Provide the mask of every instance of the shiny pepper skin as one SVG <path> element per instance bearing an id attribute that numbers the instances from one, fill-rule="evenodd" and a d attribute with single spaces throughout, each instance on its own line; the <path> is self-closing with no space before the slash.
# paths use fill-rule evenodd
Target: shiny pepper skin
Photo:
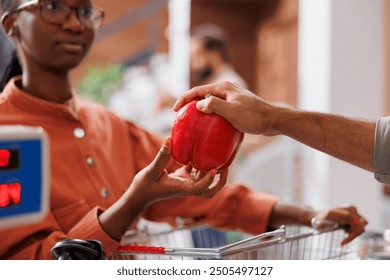
<path id="1" fill-rule="evenodd" d="M 234 159 L 243 139 L 244 134 L 236 129 L 223 117 L 214 113 L 210 114 L 204 114 L 196 109 L 196 101 L 192 101 L 180 109 L 172 127 L 172 156 L 177 162 L 183 165 L 192 164 L 197 170 L 208 171 L 215 169 L 223 170 L 229 167 Z"/>

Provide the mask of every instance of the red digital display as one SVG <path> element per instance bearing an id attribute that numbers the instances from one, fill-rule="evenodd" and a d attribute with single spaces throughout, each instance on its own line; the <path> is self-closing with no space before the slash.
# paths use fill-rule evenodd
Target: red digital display
<path id="1" fill-rule="evenodd" d="M 19 204 L 21 199 L 21 184 L 19 183 L 9 183 L 7 184 L 0 184 L 0 207 L 10 207 L 8 206 Z"/>
<path id="2" fill-rule="evenodd" d="M 19 149 L 14 148 L 12 149 L 8 149 L 0 148 L 0 172 L 3 171 L 14 170 L 19 168 L 20 166 L 20 154 Z"/>
<path id="3" fill-rule="evenodd" d="M 0 149 L 0 167 L 7 167 L 9 165 L 11 153 L 9 150 Z"/>

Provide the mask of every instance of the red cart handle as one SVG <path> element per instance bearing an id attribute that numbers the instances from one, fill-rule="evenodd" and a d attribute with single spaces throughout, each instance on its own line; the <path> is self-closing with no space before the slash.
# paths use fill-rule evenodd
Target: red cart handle
<path id="1" fill-rule="evenodd" d="M 138 253 L 158 254 L 165 254 L 165 247 L 144 246 L 133 245 L 121 245 L 123 246 L 119 246 L 118 250 L 119 252 Z"/>

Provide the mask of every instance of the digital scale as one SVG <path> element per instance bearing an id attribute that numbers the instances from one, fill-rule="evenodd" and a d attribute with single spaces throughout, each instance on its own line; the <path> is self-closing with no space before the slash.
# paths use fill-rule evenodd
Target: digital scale
<path id="1" fill-rule="evenodd" d="M 33 127 L 18 125 L 0 125 L 0 229 L 8 228 L 21 225 L 37 223 L 43 219 L 47 214 L 49 202 L 49 144 L 48 137 L 44 130 L 40 127 Z"/>

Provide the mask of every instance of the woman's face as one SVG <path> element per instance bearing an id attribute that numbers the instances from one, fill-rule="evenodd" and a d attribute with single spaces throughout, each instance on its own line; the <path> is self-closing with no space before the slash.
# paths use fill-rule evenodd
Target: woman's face
<path id="1" fill-rule="evenodd" d="M 86 55 L 93 41 L 95 33 L 94 29 L 86 26 L 79 20 L 74 9 L 68 19 L 62 24 L 55 24 L 45 21 L 41 16 L 41 12 L 39 6 L 35 6 L 18 12 L 14 16 L 14 31 L 12 36 L 20 57 L 25 69 L 44 69 L 60 73 L 66 73 L 78 65 Z M 88 6 L 92 5 L 91 1 L 85 0 L 55 0 L 73 7 Z"/>

